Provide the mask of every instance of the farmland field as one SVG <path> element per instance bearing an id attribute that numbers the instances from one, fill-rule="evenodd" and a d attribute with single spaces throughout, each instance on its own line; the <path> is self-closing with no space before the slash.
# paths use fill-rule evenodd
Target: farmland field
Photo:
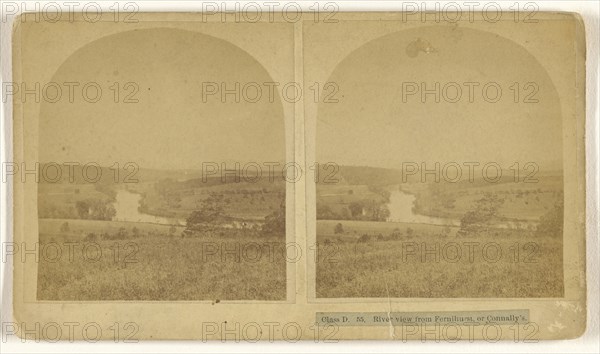
<path id="1" fill-rule="evenodd" d="M 316 289 L 317 297 L 328 298 L 351 297 L 500 297 L 559 297 L 563 294 L 562 243 L 561 239 L 545 238 L 531 238 L 527 231 L 499 230 L 491 237 L 456 237 L 457 228 L 451 228 L 450 232 L 441 226 L 382 222 L 324 221 L 317 222 L 319 249 L 322 255 L 317 263 Z M 345 231 L 335 235 L 334 229 L 339 222 Z"/>
<path id="2" fill-rule="evenodd" d="M 214 300 L 285 300 L 286 292 L 285 241 L 280 237 L 255 236 L 242 238 L 233 230 L 209 233 L 195 237 L 181 238 L 182 227 L 141 223 L 83 220 L 40 219 L 40 260 L 38 272 L 38 298 L 45 300 L 75 301 L 98 300 Z M 61 225 L 69 224 L 69 231 L 61 231 Z M 58 248 L 63 254 L 56 254 Z"/>

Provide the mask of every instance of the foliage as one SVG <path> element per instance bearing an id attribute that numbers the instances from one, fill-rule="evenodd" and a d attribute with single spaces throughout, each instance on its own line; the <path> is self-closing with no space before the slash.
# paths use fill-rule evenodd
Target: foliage
<path id="1" fill-rule="evenodd" d="M 120 227 L 117 234 L 117 238 L 120 239 L 126 239 L 128 236 L 128 232 L 126 228 L 124 227 Z"/>
<path id="2" fill-rule="evenodd" d="M 498 210 L 504 202 L 504 199 L 500 199 L 497 195 L 490 193 L 485 193 L 481 199 L 477 200 L 472 209 L 466 213 L 461 219 L 461 234 L 464 234 L 475 231 L 484 227 L 488 227 L 498 216 Z"/>
<path id="3" fill-rule="evenodd" d="M 76 202 L 76 208 L 77 214 L 80 219 L 105 220 L 111 220 L 116 215 L 116 211 L 112 205 L 108 202 L 100 199 L 94 198 L 87 198 L 89 199 L 81 200 Z"/>
<path id="4" fill-rule="evenodd" d="M 371 236 L 367 234 L 363 234 L 358 240 L 359 243 L 365 243 L 371 240 Z"/>
<path id="5" fill-rule="evenodd" d="M 346 207 L 342 207 L 337 214 L 329 205 L 321 203 L 317 203 L 317 220 L 351 220 L 374 221 L 385 221 L 389 218 L 390 212 L 386 205 L 374 200 L 364 199 L 366 200 L 361 200 L 352 202 Z"/>
<path id="6" fill-rule="evenodd" d="M 353 202 L 349 204 L 349 209 L 353 218 L 357 218 L 358 216 L 362 215 L 363 211 L 363 207 L 362 203 L 358 202 Z"/>
<path id="7" fill-rule="evenodd" d="M 186 222 L 188 229 L 196 229 L 202 226 L 212 225 L 216 225 L 223 222 L 227 220 L 228 218 L 223 212 L 221 205 L 215 201 L 211 199 L 206 199 L 202 204 L 200 209 L 192 212 L 186 220 Z"/>
<path id="8" fill-rule="evenodd" d="M 395 228 L 390 235 L 390 238 L 396 240 L 401 238 L 402 236 L 402 232 L 399 228 Z"/>

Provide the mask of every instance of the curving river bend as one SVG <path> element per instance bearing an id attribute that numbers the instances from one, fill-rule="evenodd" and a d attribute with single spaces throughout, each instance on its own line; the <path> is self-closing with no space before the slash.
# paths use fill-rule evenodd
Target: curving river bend
<path id="1" fill-rule="evenodd" d="M 116 211 L 116 216 L 111 220 L 116 221 L 138 222 L 145 223 L 151 223 L 169 225 L 184 225 L 184 221 L 176 218 L 169 218 L 141 213 L 138 208 L 140 207 L 141 194 L 133 193 L 124 189 L 117 190 L 116 200 L 113 204 Z"/>
<path id="2" fill-rule="evenodd" d="M 459 226 L 460 222 L 457 220 L 433 217 L 414 213 L 413 209 L 416 198 L 415 195 L 402 191 L 399 187 L 395 187 L 391 192 L 390 201 L 387 205 L 390 215 L 387 221 L 390 222 L 398 222 L 422 224 L 443 225 Z"/>

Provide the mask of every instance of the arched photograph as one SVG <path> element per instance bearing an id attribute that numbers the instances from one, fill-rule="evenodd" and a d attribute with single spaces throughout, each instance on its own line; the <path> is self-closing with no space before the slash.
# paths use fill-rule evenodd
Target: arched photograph
<path id="1" fill-rule="evenodd" d="M 316 298 L 506 298 L 563 296 L 563 161 L 561 100 L 545 68 L 523 47 L 510 39 L 482 30 L 446 25 L 396 31 L 369 41 L 353 50 L 337 63 L 327 80 L 339 86 L 340 103 L 320 103 L 316 115 L 316 161 L 332 172 L 335 165 L 335 178 L 319 178 L 316 187 L 316 240 L 325 253 L 336 256 L 336 262 L 321 261 L 316 264 Z"/>
<path id="2" fill-rule="evenodd" d="M 266 68 L 251 54 L 229 41 L 198 32 L 169 28 L 147 28 L 120 32 L 91 41 L 70 54 L 50 79 L 62 92 L 62 98 L 54 101 L 52 88 L 48 88 L 39 112 L 39 158 L 42 174 L 38 189 L 39 238 L 42 253 L 38 269 L 37 297 L 41 300 L 286 300 L 286 266 L 284 253 L 286 238 L 286 183 L 279 172 L 286 163 L 284 107 L 278 91 L 269 97 L 263 83 L 275 81 Z M 54 255 L 52 246 L 75 243 L 72 257 Z"/>

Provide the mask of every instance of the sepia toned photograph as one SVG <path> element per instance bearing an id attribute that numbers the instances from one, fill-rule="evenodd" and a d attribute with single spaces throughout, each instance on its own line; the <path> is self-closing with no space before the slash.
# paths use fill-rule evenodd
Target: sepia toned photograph
<path id="1" fill-rule="evenodd" d="M 586 120 L 586 38 L 584 18 L 577 13 L 536 11 L 496 13 L 479 8 L 468 16 L 446 11 L 340 11 L 333 3 L 316 3 L 306 10 L 274 3 L 270 13 L 255 7 L 210 3 L 197 11 L 163 12 L 128 11 L 136 2 L 91 20 L 89 12 L 53 19 L 43 12 L 17 15 L 11 24 L 11 81 L 3 84 L 3 97 L 11 109 L 11 160 L 2 165 L 11 204 L 10 240 L 3 242 L 3 271 L 11 285 L 3 335 L 25 341 L 133 342 L 147 340 L 194 340 L 200 342 L 333 342 L 345 340 L 434 341 L 534 342 L 539 340 L 576 338 L 584 334 L 590 323 L 590 250 L 586 174 Z"/>
<path id="2" fill-rule="evenodd" d="M 54 102 L 42 101 L 39 116 L 39 153 L 41 177 L 38 187 L 38 211 L 40 260 L 38 268 L 37 299 L 42 300 L 286 300 L 286 267 L 284 254 L 286 235 L 286 185 L 280 175 L 267 175 L 266 165 L 285 166 L 286 153 L 283 108 L 279 95 L 257 102 L 237 101 L 236 87 L 241 83 L 260 83 L 273 81 L 264 67 L 245 51 L 227 41 L 197 32 L 163 28 L 120 32 L 88 43 L 69 55 L 52 76 L 51 83 L 89 83 L 82 97 Z M 72 244 L 75 257 L 57 254 L 53 246 Z M 231 91 L 228 97 L 220 94 L 220 88 Z"/>
<path id="3" fill-rule="evenodd" d="M 525 48 L 508 39 L 480 30 L 446 26 L 400 31 L 369 41 L 345 56 L 333 70 L 328 80 L 337 84 L 344 96 L 341 103 L 319 105 L 317 118 L 316 159 L 321 163 L 336 161 L 336 177 L 318 179 L 316 187 L 317 240 L 325 251 L 339 256 L 337 262 L 317 263 L 316 288 L 317 297 L 333 298 L 354 297 L 498 298 L 541 297 L 562 297 L 564 292 L 563 255 L 563 224 L 562 117 L 558 94 L 546 70 Z"/>

